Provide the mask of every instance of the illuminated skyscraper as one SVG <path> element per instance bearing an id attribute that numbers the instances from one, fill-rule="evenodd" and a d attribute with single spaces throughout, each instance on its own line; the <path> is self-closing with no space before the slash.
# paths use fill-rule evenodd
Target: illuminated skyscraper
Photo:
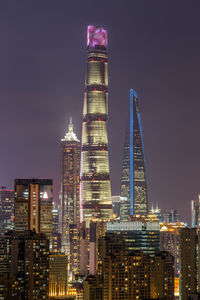
<path id="1" fill-rule="evenodd" d="M 65 136 L 61 141 L 61 196 L 62 218 L 62 234 L 61 249 L 65 254 L 69 255 L 70 269 L 74 271 L 77 270 L 77 261 L 76 264 L 76 268 L 73 262 L 74 261 L 73 257 L 74 253 L 71 253 L 70 248 L 70 231 L 71 225 L 74 229 L 73 234 L 73 239 L 78 239 L 78 232 L 77 227 L 80 220 L 79 188 L 80 168 L 80 142 L 77 137 L 73 130 L 73 125 L 70 117 L 70 123 L 68 129 L 68 131 Z M 75 238 L 74 236 L 75 232 L 76 234 Z"/>
<path id="2" fill-rule="evenodd" d="M 128 220 L 128 214 L 133 215 L 147 215 L 148 211 L 147 192 L 146 173 L 145 166 L 144 149 L 142 133 L 141 119 L 139 110 L 138 105 L 138 100 L 136 92 L 132 88 L 130 91 L 130 113 L 129 124 L 126 130 L 123 161 L 121 180 L 121 197 L 127 197 L 130 201 L 130 212 L 127 212 L 127 222 Z"/>
<path id="3" fill-rule="evenodd" d="M 108 68 L 107 45 L 107 31 L 100 27 L 92 26 L 88 26 L 87 35 L 87 69 L 85 85 L 85 89 L 83 113 L 82 134 L 81 172 L 81 204 L 82 208 L 81 213 L 81 219 L 86 221 L 86 226 L 88 229 L 90 221 L 105 221 L 109 220 L 112 214 L 112 209 L 111 192 L 108 153 L 107 122 L 108 82 Z"/>
<path id="4" fill-rule="evenodd" d="M 14 226 L 14 191 L 9 189 L 6 189 L 6 187 L 0 187 L 0 235 L 4 233 L 9 230 L 12 230 Z"/>
<path id="5" fill-rule="evenodd" d="M 50 298 L 54 296 L 57 297 L 63 297 L 67 295 L 67 283 L 68 279 L 67 268 L 68 262 L 67 255 L 58 252 L 56 253 L 51 253 L 49 256 L 49 294 Z"/>
<path id="6" fill-rule="evenodd" d="M 14 217 L 14 225 L 16 231 L 33 230 L 37 233 L 44 233 L 50 238 L 52 238 L 52 222 L 53 194 L 53 190 L 52 186 L 53 184 L 51 179 L 15 179 L 15 194 Z"/>

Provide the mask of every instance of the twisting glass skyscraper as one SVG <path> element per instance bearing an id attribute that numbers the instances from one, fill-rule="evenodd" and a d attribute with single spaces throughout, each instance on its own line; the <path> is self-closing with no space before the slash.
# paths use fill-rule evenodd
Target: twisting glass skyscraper
<path id="1" fill-rule="evenodd" d="M 138 106 L 138 98 L 136 93 L 132 88 L 130 91 L 130 112 L 129 125 L 127 126 L 125 138 L 124 151 L 122 171 L 121 180 L 121 196 L 128 198 L 130 202 L 130 206 L 129 213 L 127 210 L 127 221 L 128 219 L 128 214 L 133 215 L 147 215 L 148 211 L 147 192 L 146 174 L 145 167 L 144 147 L 143 142 L 141 120 L 140 114 Z"/>
<path id="2" fill-rule="evenodd" d="M 105 221 L 110 219 L 112 210 L 111 193 L 108 154 L 107 121 L 108 82 L 108 68 L 107 45 L 107 31 L 100 27 L 92 26 L 88 26 L 87 35 L 87 70 L 86 75 L 83 113 L 82 134 L 81 172 L 81 184 L 80 189 L 82 220 L 86 221 L 86 225 L 88 226 L 90 221 Z"/>

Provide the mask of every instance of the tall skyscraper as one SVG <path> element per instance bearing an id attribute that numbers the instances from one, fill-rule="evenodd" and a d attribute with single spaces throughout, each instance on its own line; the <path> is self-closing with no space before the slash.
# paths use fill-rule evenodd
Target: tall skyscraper
<path id="1" fill-rule="evenodd" d="M 0 235 L 4 233 L 9 230 L 12 230 L 14 226 L 14 191 L 6 188 L 7 187 L 0 187 Z"/>
<path id="2" fill-rule="evenodd" d="M 50 238 L 52 238 L 52 226 L 53 218 L 52 220 L 53 199 L 53 195 L 52 180 L 48 179 L 15 179 L 15 195 L 14 218 L 15 231 L 33 230 L 37 233 L 44 233 Z"/>
<path id="3" fill-rule="evenodd" d="M 81 147 L 80 142 L 77 137 L 73 130 L 72 120 L 70 117 L 70 123 L 68 129 L 68 131 L 65 136 L 61 141 L 61 200 L 62 222 L 62 237 L 61 246 L 62 252 L 70 256 L 70 268 L 74 269 L 72 263 L 71 257 L 74 253 L 70 253 L 70 226 L 75 227 L 76 228 L 75 232 L 77 232 L 77 225 L 80 221 L 80 208 L 79 195 L 80 181 L 79 183 L 80 175 L 80 153 Z"/>
<path id="4" fill-rule="evenodd" d="M 130 208 L 129 215 L 147 215 L 148 213 L 147 189 L 145 163 L 144 150 L 142 132 L 141 119 L 138 104 L 138 98 L 136 93 L 132 88 L 130 91 L 130 112 L 129 125 L 127 126 L 125 138 L 124 151 L 122 170 L 121 181 L 121 196 L 129 198 L 130 204 Z M 127 219 L 128 221 L 128 214 Z"/>
<path id="5" fill-rule="evenodd" d="M 81 188 L 80 192 L 81 206 L 81 220 L 86 221 L 86 226 L 88 229 L 90 221 L 105 221 L 109 220 L 112 214 L 112 206 L 110 180 L 108 152 L 107 124 L 108 86 L 108 68 L 107 45 L 107 31 L 101 27 L 97 27 L 92 25 L 93 26 L 88 26 L 87 35 L 87 68 L 85 86 L 82 129 L 82 141 L 81 164 Z"/>

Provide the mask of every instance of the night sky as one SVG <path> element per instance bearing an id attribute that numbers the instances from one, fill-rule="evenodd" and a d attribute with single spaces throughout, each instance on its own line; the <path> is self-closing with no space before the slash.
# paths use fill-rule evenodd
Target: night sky
<path id="1" fill-rule="evenodd" d="M 80 140 L 86 56 L 86 27 L 92 24 L 102 26 L 108 30 L 109 78 L 109 120 L 108 124 L 112 194 L 117 195 L 120 191 L 120 177 L 125 127 L 129 101 L 129 88 L 135 88 L 139 97 L 147 168 L 149 203 L 157 203 L 162 208 L 177 208 L 184 220 L 190 221 L 190 199 L 196 199 L 200 191 L 200 16 L 200 1 L 169 0 L 165 1 L 157 0 L 127 0 L 87 1 L 53 0 L 12 1 L 0 1 L 0 142 L 0 184 L 12 188 L 14 178 L 54 178 L 55 200 L 58 196 L 60 167 L 60 140 L 67 130 L 70 116 L 72 116 L 75 130 Z"/>

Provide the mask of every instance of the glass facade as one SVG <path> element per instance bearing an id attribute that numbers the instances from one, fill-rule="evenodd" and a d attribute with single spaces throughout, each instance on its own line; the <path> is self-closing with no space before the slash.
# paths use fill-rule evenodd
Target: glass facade
<path id="1" fill-rule="evenodd" d="M 122 171 L 121 180 L 121 196 L 129 198 L 130 206 L 129 215 L 147 215 L 148 211 L 147 190 L 146 176 L 145 165 L 144 150 L 142 132 L 141 121 L 140 114 L 138 106 L 138 99 L 135 91 L 131 89 L 130 92 L 130 112 L 129 125 L 127 126 L 125 138 L 124 151 Z M 127 222 L 128 220 L 128 214 L 127 216 Z"/>
<path id="2" fill-rule="evenodd" d="M 129 252 L 137 250 L 141 250 L 145 253 L 151 256 L 154 256 L 157 251 L 159 251 L 160 247 L 160 228 L 159 223 L 149 222 L 144 223 L 142 222 L 122 222 L 118 223 L 116 222 L 114 223 L 107 223 L 107 234 L 116 234 L 116 237 L 117 235 L 119 239 L 124 239 L 124 244 L 125 250 Z"/>
<path id="3" fill-rule="evenodd" d="M 108 148 L 107 126 L 106 121 L 107 121 L 108 81 L 108 67 L 106 45 L 107 47 L 107 33 L 103 28 L 92 26 L 88 26 L 88 41 L 87 54 L 88 54 L 84 101 L 83 113 L 82 134 L 81 174 L 81 185 L 80 190 L 81 208 L 81 217 L 86 223 L 87 227 L 89 226 L 89 222 L 99 220 L 103 221 L 109 220 L 112 214 L 112 208 L 111 193 L 109 169 Z"/>
<path id="4" fill-rule="evenodd" d="M 6 187 L 0 187 L 0 235 L 4 233 L 9 230 L 13 230 L 14 224 L 14 191 L 9 189 L 6 189 Z"/>

